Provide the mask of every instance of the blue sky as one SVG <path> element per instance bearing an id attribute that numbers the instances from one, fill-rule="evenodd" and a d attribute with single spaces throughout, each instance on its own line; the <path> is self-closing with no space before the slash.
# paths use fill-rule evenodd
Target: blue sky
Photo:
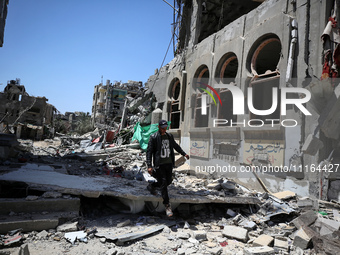
<path id="1" fill-rule="evenodd" d="M 154 70 L 160 67 L 171 38 L 171 26 L 173 18 L 173 9 L 161 0 L 127 0 L 123 1 L 115 0 L 10 0 L 9 3 L 5 29 L 4 44 L 0 51 L 0 90 L 2 91 L 9 80 L 20 78 L 28 93 L 33 96 L 45 96 L 62 114 L 66 111 L 82 111 L 91 113 L 92 101 L 94 86 L 100 84 L 102 74 L 104 82 L 108 79 L 112 82 L 116 80 L 124 82 L 131 80 L 146 82 L 149 76 L 154 74 Z M 172 46 L 163 65 L 167 64 L 173 57 Z"/>

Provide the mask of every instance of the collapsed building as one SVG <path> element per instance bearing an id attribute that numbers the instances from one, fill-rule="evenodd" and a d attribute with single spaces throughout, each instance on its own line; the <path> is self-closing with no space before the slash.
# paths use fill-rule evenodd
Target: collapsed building
<path id="1" fill-rule="evenodd" d="M 39 140 L 54 135 L 53 125 L 54 115 L 57 109 L 52 105 L 47 103 L 48 99 L 44 97 L 38 97 L 30 96 L 26 91 L 25 86 L 20 84 L 20 79 L 18 79 L 9 81 L 3 92 L 0 93 L 0 99 L 1 103 L 0 107 L 1 119 L 0 127 L 2 133 L 15 133 L 17 138 Z"/>
<path id="2" fill-rule="evenodd" d="M 291 190 L 302 196 L 313 196 L 318 198 L 340 200 L 339 169 L 339 112 L 338 59 L 339 25 L 336 21 L 339 16 L 338 1 L 329 0 L 325 1 L 310 0 L 300 1 L 251 1 L 184 0 L 175 2 L 173 36 L 178 39 L 174 44 L 175 58 L 149 78 L 146 86 L 156 97 L 159 106 L 154 113 L 154 121 L 161 118 L 171 121 L 170 130 L 185 151 L 190 151 L 190 164 L 196 171 L 207 172 L 216 177 L 225 176 L 236 179 L 250 188 L 258 183 L 253 176 L 253 170 L 261 170 L 260 176 L 270 191 Z M 281 105 L 285 99 L 302 103 L 298 106 L 293 104 Z M 287 93 L 287 98 L 280 99 L 287 91 L 299 91 L 299 93 Z"/>
<path id="3" fill-rule="evenodd" d="M 127 83 L 115 82 L 114 84 L 110 83 L 110 80 L 107 80 L 105 85 L 101 82 L 100 84 L 95 86 L 94 90 L 92 108 L 92 121 L 93 125 L 98 124 L 102 124 L 113 125 L 114 121 L 118 122 L 122 119 L 128 98 L 132 99 L 142 95 L 143 91 L 143 86 L 142 82 L 132 81 L 128 81 Z"/>

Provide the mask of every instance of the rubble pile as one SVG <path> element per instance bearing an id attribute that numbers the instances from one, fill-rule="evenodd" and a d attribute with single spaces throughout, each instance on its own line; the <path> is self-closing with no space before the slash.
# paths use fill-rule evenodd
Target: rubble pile
<path id="1" fill-rule="evenodd" d="M 97 207 L 101 217 L 93 218 L 85 214 L 55 228 L 39 231 L 23 232 L 18 228 L 0 236 L 2 249 L 20 249 L 23 254 L 30 254 L 29 251 L 41 250 L 43 255 L 51 246 L 61 251 L 76 254 L 94 253 L 99 254 L 232 254 L 336 254 L 340 247 L 339 236 L 340 224 L 339 203 L 295 197 L 295 193 L 287 191 L 273 194 L 257 192 L 226 178 L 214 179 L 198 177 L 184 165 L 179 170 L 174 172 L 174 179 L 169 191 L 182 195 L 206 197 L 218 203 L 181 203 L 174 206 L 175 217 L 170 220 L 164 218 L 165 216 L 148 206 L 142 211 L 136 214 L 120 214 L 115 211 L 105 214 L 102 207 Z M 112 141 L 111 145 L 92 149 L 93 145 L 100 143 L 100 137 L 104 138 L 104 134 L 94 137 L 63 136 L 38 142 L 20 140 L 20 152 L 17 159 L 13 158 L 6 161 L 8 165 L 16 163 L 35 162 L 56 166 L 62 164 L 69 175 L 92 176 L 98 175 L 115 180 L 128 179 L 132 189 L 139 182 L 153 180 L 146 171 L 145 152 L 138 148 L 138 144 L 118 145 Z M 241 204 L 223 203 L 224 198 L 253 197 L 260 201 L 256 204 Z M 93 209 L 98 206 L 87 206 Z"/>
<path id="2" fill-rule="evenodd" d="M 316 206 L 307 199 L 290 198 L 287 203 L 266 193 L 257 195 L 261 197 L 261 204 L 256 206 L 242 205 L 180 204 L 175 211 L 175 218 L 170 220 L 161 215 L 151 215 L 145 212 L 138 214 L 112 214 L 104 217 L 88 218 L 76 218 L 72 221 L 60 225 L 55 229 L 49 229 L 24 233 L 19 230 L 14 230 L 5 235 L 1 235 L 2 248 L 9 249 L 26 249 L 27 251 L 48 250 L 48 247 L 73 254 L 81 254 L 86 251 L 97 254 L 226 254 L 337 254 L 339 247 L 339 204 L 321 201 Z"/>

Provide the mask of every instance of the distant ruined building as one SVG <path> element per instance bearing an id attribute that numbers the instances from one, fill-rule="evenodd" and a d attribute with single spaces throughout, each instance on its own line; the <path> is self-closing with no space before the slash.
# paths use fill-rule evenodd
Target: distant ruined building
<path id="1" fill-rule="evenodd" d="M 40 140 L 54 135 L 53 123 L 56 110 L 54 106 L 46 102 L 49 100 L 44 97 L 38 97 L 30 96 L 26 91 L 25 86 L 20 84 L 20 79 L 19 79 L 9 81 L 3 92 L 0 92 L 0 133 L 16 133 L 17 138 L 26 139 Z"/>
<path id="2" fill-rule="evenodd" d="M 259 174 L 266 186 L 273 192 L 287 189 L 295 192 L 301 196 L 313 196 L 323 199 L 334 199 L 340 202 L 340 139 L 340 110 L 338 70 L 340 65 L 339 32 L 340 25 L 338 21 L 340 9 L 339 1 L 299 0 L 288 1 L 268 0 L 264 1 L 244 0 L 178 0 L 173 2 L 175 6 L 173 28 L 175 41 L 173 45 L 174 59 L 150 77 L 146 84 L 147 92 L 152 92 L 156 97 L 159 107 L 155 112 L 154 120 L 161 118 L 171 121 L 169 132 L 179 141 L 183 149 L 191 154 L 190 165 L 196 172 L 208 169 L 213 177 L 225 176 L 236 180 L 251 188 L 258 184 L 252 172 L 253 169 L 264 170 L 269 167 L 276 171 Z M 300 88 L 299 93 L 287 93 L 287 98 L 293 101 L 308 102 L 301 104 L 300 108 L 293 104 L 282 105 L 281 96 L 291 88 Z M 235 99 L 234 91 L 244 96 L 242 103 Z M 231 85 L 232 92 L 221 85 Z M 301 112 L 304 107 L 311 115 Z M 228 167 L 236 172 L 228 171 Z M 216 89 L 216 95 L 211 88 Z"/>
<path id="3" fill-rule="evenodd" d="M 117 122 L 121 121 L 126 100 L 134 98 L 138 95 L 140 96 L 143 90 L 143 86 L 142 82 L 132 81 L 128 81 L 127 83 L 115 82 L 115 84 L 110 83 L 110 80 L 107 80 L 105 85 L 101 84 L 95 86 L 94 89 L 92 108 L 92 114 L 91 116 L 93 125 L 100 124 L 109 125 L 113 125 L 113 121 Z"/>

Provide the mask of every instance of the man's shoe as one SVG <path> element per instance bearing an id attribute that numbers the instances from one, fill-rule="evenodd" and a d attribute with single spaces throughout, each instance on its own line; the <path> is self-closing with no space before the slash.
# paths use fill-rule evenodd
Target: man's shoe
<path id="1" fill-rule="evenodd" d="M 171 210 L 171 206 L 172 205 L 169 204 L 165 205 L 166 216 L 167 215 L 168 217 L 172 217 L 173 215 L 172 208 Z"/>
<path id="2" fill-rule="evenodd" d="M 150 184 L 147 186 L 147 190 L 150 191 L 151 194 L 153 195 L 157 195 L 157 193 L 154 187 Z"/>

